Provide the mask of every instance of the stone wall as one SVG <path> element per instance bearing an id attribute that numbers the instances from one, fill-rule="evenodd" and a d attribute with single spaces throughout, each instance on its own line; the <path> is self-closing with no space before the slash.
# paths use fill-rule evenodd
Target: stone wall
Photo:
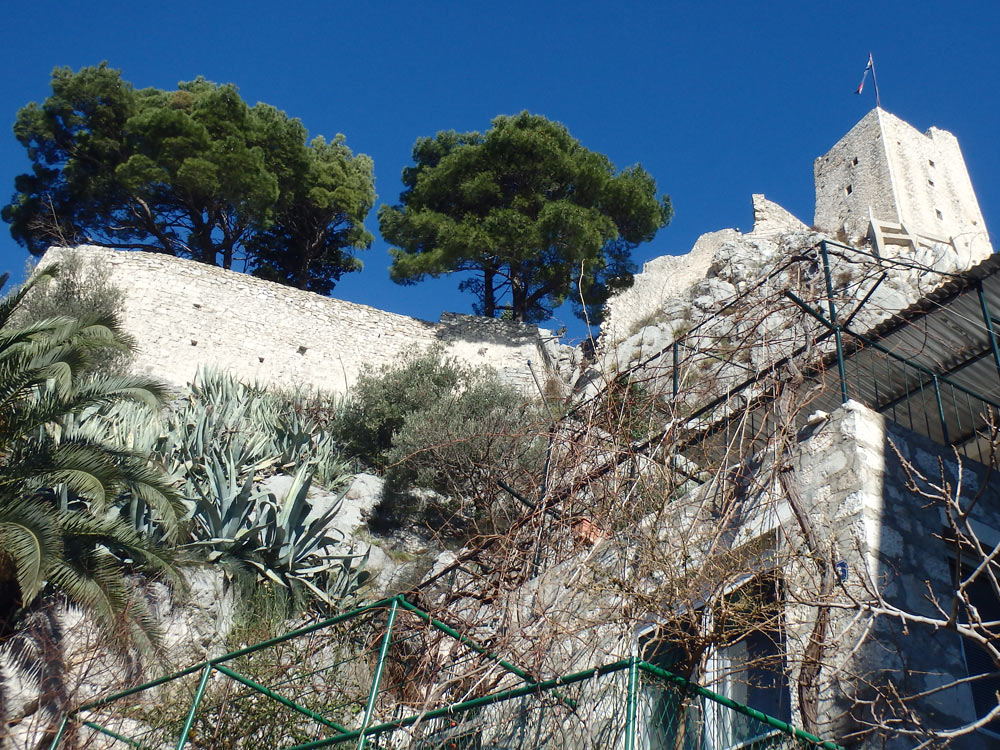
<path id="1" fill-rule="evenodd" d="M 823 156 L 816 159 L 814 166 L 816 193 L 815 225 L 821 230 L 835 235 L 843 230 L 850 240 L 866 237 L 870 217 L 903 225 L 909 232 L 955 242 L 957 250 L 973 262 L 991 255 L 992 249 L 979 206 L 956 137 L 948 132 L 934 127 L 922 134 L 906 122 L 879 108 L 870 112 Z"/>
<path id="2" fill-rule="evenodd" d="M 626 339 L 654 320 L 663 320 L 662 312 L 669 301 L 685 297 L 695 285 L 707 278 L 718 251 L 728 244 L 739 243 L 745 239 L 751 241 L 773 241 L 784 234 L 806 230 L 805 225 L 782 207 L 768 200 L 761 194 L 753 194 L 752 199 L 754 218 L 754 229 L 746 236 L 733 228 L 702 234 L 688 254 L 662 256 L 645 263 L 641 272 L 635 276 L 634 284 L 608 300 L 605 307 L 605 317 L 601 332 L 602 348 L 606 349 L 610 346 Z"/>
<path id="3" fill-rule="evenodd" d="M 952 451 L 900 427 L 856 402 L 849 402 L 803 438 L 794 466 L 809 516 L 823 541 L 845 565 L 842 591 L 865 603 L 878 590 L 890 605 L 926 617 L 939 617 L 928 597 L 931 591 L 946 603 L 953 589 L 954 546 L 943 539 L 945 523 L 941 507 L 908 490 L 904 461 L 933 481 L 939 481 L 942 465 L 948 480 L 957 486 L 959 466 Z M 870 720 L 859 700 L 872 698 L 871 684 L 895 685 L 901 695 L 913 695 L 967 676 L 961 640 L 954 632 L 883 616 L 869 623 L 851 608 L 834 612 L 820 695 L 825 734 L 840 737 L 860 727 L 856 719 Z M 983 466 L 967 460 L 962 467 L 962 495 L 978 498 L 974 518 L 983 542 L 993 546 L 1000 538 L 1000 487 Z M 807 569 L 790 566 L 785 571 L 791 605 L 785 614 L 790 654 L 803 652 L 816 611 L 805 603 L 814 597 L 816 582 Z M 960 726 L 975 718 L 969 684 L 961 685 L 929 696 L 913 707 L 932 726 L 942 729 Z M 802 540 L 787 510 L 780 523 L 790 546 Z M 976 733 L 955 743 L 953 748 L 978 748 L 991 741 Z M 911 748 L 913 740 L 897 737 L 885 747 Z M 793 659 L 792 680 L 799 671 Z"/>
<path id="4" fill-rule="evenodd" d="M 467 364 L 493 366 L 504 378 L 529 392 L 535 389 L 527 363 L 530 359 L 541 381 L 555 376 L 560 363 L 566 368 L 572 352 L 545 329 L 464 315 L 445 314 L 438 324 L 300 290 L 196 262 L 165 255 L 84 247 L 78 251 L 102 260 L 110 272 L 110 280 L 124 292 L 124 327 L 139 345 L 134 368 L 179 387 L 190 382 L 199 367 L 209 365 L 229 370 L 239 377 L 287 387 L 301 386 L 342 394 L 363 371 L 402 361 L 405 357 L 436 345 Z M 52 248 L 41 263 L 55 262 L 66 249 Z"/>

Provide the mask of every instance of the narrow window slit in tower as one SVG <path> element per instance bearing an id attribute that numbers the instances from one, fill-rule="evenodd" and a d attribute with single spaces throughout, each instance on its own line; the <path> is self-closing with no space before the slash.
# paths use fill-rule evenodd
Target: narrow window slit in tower
<path id="1" fill-rule="evenodd" d="M 934 168 L 935 166 L 935 162 L 932 160 L 928 160 L 928 163 L 931 168 Z"/>
<path id="2" fill-rule="evenodd" d="M 191 340 L 191 346 L 196 347 L 198 344 L 199 343 L 195 340 Z"/>
<path id="3" fill-rule="evenodd" d="M 927 180 L 928 184 L 930 187 L 934 187 L 935 185 L 934 181 L 929 179 Z"/>
<path id="4" fill-rule="evenodd" d="M 852 194 L 853 190 L 852 186 L 848 184 L 845 188 L 845 193 L 848 197 Z"/>
<path id="5" fill-rule="evenodd" d="M 857 166 L 858 164 L 858 159 L 857 157 L 853 157 L 852 160 L 852 166 Z"/>
<path id="6" fill-rule="evenodd" d="M 938 220 L 943 220 L 943 215 L 941 211 L 936 209 L 935 210 L 936 216 Z"/>
<path id="7" fill-rule="evenodd" d="M 298 354 L 303 355 L 307 352 L 308 348 L 304 346 L 299 346 L 297 350 Z"/>

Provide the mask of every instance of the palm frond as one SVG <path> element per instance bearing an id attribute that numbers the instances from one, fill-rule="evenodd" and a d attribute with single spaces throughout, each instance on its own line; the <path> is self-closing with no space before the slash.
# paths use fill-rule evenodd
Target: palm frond
<path id="1" fill-rule="evenodd" d="M 60 525 L 67 548 L 72 548 L 74 552 L 85 553 L 89 550 L 101 549 L 119 561 L 119 565 L 127 564 L 151 577 L 163 578 L 173 585 L 183 588 L 185 584 L 179 569 L 180 557 L 172 547 L 161 545 L 141 534 L 120 519 L 110 516 L 98 517 L 88 512 L 71 512 L 60 515 Z"/>
<path id="2" fill-rule="evenodd" d="M 58 518 L 53 510 L 29 498 L 21 497 L 0 499 L 0 559 L 7 558 L 14 568 L 18 585 L 21 592 L 22 604 L 26 604 L 35 598 L 44 584 L 47 572 L 53 561 L 61 556 L 63 548 L 62 534 Z"/>
<path id="3" fill-rule="evenodd" d="M 73 601 L 87 609 L 107 631 L 108 641 L 113 643 L 117 641 L 121 647 L 134 647 L 147 656 L 160 653 L 162 636 L 146 602 L 134 593 L 113 559 L 95 553 L 85 558 L 71 561 L 59 560 L 50 571 L 50 580 Z"/>
<path id="4" fill-rule="evenodd" d="M 135 375 L 106 375 L 93 378 L 79 387 L 73 395 L 74 411 L 92 405 L 105 405 L 127 401 L 133 401 L 143 404 L 151 409 L 158 409 L 170 396 L 169 388 L 163 383 L 147 377 Z"/>
<path id="5" fill-rule="evenodd" d="M 0 328 L 5 328 L 8 324 L 12 315 L 24 298 L 34 286 L 42 282 L 54 278 L 58 275 L 58 267 L 55 263 L 35 272 L 29 280 L 13 293 L 0 300 Z M 0 288 L 4 285 L 9 277 L 6 273 L 0 283 Z"/>
<path id="6" fill-rule="evenodd" d="M 65 485 L 75 494 L 91 501 L 101 510 L 105 507 L 119 485 L 121 476 L 112 456 L 100 446 L 81 441 L 65 441 L 58 444 L 52 441 L 40 441 L 30 450 L 22 449 L 11 454 L 17 463 L 7 467 L 6 476 L 17 480 L 27 489 L 37 489 Z"/>

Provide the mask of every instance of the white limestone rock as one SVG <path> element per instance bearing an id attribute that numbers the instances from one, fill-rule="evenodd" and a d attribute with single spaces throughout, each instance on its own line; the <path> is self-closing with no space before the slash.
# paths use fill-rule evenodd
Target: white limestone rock
<path id="1" fill-rule="evenodd" d="M 224 653 L 228 637 L 233 625 L 236 605 L 234 588 L 226 582 L 223 569 L 215 564 L 185 568 L 184 575 L 187 585 L 187 591 L 177 591 L 161 582 L 154 582 L 148 585 L 148 593 L 154 615 L 161 628 L 168 661 L 178 667 Z"/>
<path id="2" fill-rule="evenodd" d="M 735 285 L 719 277 L 709 277 L 693 286 L 691 291 L 692 297 L 691 303 L 694 307 L 706 312 L 715 311 L 735 299 L 738 293 Z"/>

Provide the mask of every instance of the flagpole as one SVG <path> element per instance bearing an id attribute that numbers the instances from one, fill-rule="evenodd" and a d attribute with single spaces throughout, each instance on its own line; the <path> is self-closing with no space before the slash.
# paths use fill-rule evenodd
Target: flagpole
<path id="1" fill-rule="evenodd" d="M 872 56 L 870 52 L 871 68 L 872 75 L 873 81 L 873 85 L 876 95 L 876 106 L 880 109 L 880 100 L 874 61 Z"/>

